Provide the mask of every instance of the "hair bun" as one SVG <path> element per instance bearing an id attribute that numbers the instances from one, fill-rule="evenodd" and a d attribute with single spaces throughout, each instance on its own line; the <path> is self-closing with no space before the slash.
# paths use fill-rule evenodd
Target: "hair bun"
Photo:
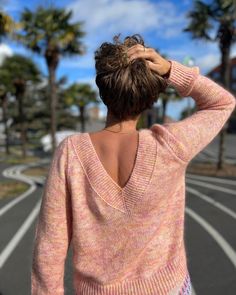
<path id="1" fill-rule="evenodd" d="M 131 36 L 127 36 L 122 43 L 119 38 L 120 34 L 113 37 L 114 43 L 104 42 L 95 52 L 95 66 L 97 75 L 95 81 L 99 89 L 99 95 L 103 102 L 111 113 L 120 120 L 137 116 L 143 111 L 151 107 L 155 101 L 157 101 L 159 93 L 165 89 L 166 85 L 165 80 L 150 69 L 144 58 L 137 58 L 131 61 L 129 59 L 127 55 L 128 48 L 138 44 L 145 46 L 142 37 L 138 34 Z"/>
<path id="2" fill-rule="evenodd" d="M 138 44 L 144 45 L 143 39 L 138 33 L 132 36 L 128 36 L 125 38 L 123 44 L 120 40 L 120 34 L 113 36 L 114 44 L 109 42 L 105 42 L 101 45 L 99 49 L 95 51 L 95 60 L 96 74 L 101 74 L 113 72 L 125 67 L 129 66 L 130 62 L 127 55 L 127 49 L 132 46 Z M 136 61 L 132 63 L 140 62 L 141 61 Z"/>

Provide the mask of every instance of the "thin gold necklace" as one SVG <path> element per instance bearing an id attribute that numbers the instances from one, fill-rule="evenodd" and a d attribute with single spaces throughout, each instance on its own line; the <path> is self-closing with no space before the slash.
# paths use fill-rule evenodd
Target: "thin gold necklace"
<path id="1" fill-rule="evenodd" d="M 108 131 L 115 133 L 124 134 L 129 134 L 139 131 L 137 130 L 130 132 L 125 133 L 127 132 L 119 132 L 107 129 L 104 128 L 103 130 Z"/>

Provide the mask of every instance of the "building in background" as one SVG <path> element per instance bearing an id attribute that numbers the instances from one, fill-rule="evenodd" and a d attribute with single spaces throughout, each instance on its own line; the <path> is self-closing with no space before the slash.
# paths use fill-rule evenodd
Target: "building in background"
<path id="1" fill-rule="evenodd" d="M 95 105 L 96 106 L 93 106 L 87 109 L 87 114 L 89 117 L 90 118 L 94 120 L 96 120 L 100 119 L 100 111 L 99 107 Z"/>
<path id="2" fill-rule="evenodd" d="M 235 57 L 230 60 L 230 91 L 235 94 L 236 94 L 236 57 Z M 220 83 L 221 79 L 221 72 L 220 74 L 221 69 L 221 65 L 218 65 L 209 72 L 208 72 L 206 76 L 207 76 L 213 80 L 219 83 Z"/>
<path id="3" fill-rule="evenodd" d="M 103 129 L 105 125 L 105 113 L 104 115 L 102 111 L 100 106 L 99 108 L 99 105 L 93 105 L 95 106 L 86 107 L 84 112 L 85 118 L 85 132 L 94 132 Z M 79 119 L 76 125 L 76 130 L 80 132 L 81 132 L 81 123 Z"/>

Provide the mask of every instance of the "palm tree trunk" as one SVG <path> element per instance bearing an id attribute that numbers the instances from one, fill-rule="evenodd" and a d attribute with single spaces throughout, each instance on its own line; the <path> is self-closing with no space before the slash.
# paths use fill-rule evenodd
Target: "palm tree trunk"
<path id="1" fill-rule="evenodd" d="M 81 132 L 85 132 L 85 125 L 84 110 L 84 106 L 80 106 L 79 109 L 80 107 L 80 114 L 81 128 Z"/>
<path id="2" fill-rule="evenodd" d="M 230 47 L 228 47 L 224 46 L 226 47 L 221 47 L 221 71 L 222 83 L 227 90 L 231 89 L 230 88 L 230 68 L 229 64 L 230 58 Z M 224 168 L 224 164 L 225 144 L 225 140 L 228 122 L 227 121 L 221 130 L 219 136 L 219 150 L 217 166 L 217 170 L 220 170 Z"/>
<path id="3" fill-rule="evenodd" d="M 53 154 L 56 148 L 56 140 L 55 135 L 57 127 L 56 116 L 56 107 L 57 103 L 56 98 L 57 100 L 56 94 L 55 75 L 55 71 L 53 67 L 51 66 L 50 65 L 48 69 L 49 71 L 49 77 L 50 95 L 50 105 L 51 123 L 51 130 L 52 148 L 52 152 Z"/>
<path id="4" fill-rule="evenodd" d="M 162 102 L 162 111 L 163 109 L 162 116 L 162 121 L 164 124 L 164 120 L 166 115 L 167 103 L 167 99 L 164 99 L 163 97 Z"/>
<path id="5" fill-rule="evenodd" d="M 19 109 L 19 118 L 21 133 L 21 141 L 22 151 L 22 155 L 25 159 L 26 155 L 26 133 L 25 122 L 25 118 L 23 108 L 23 95 L 24 93 L 20 91 L 17 91 L 18 111 Z"/>
<path id="6" fill-rule="evenodd" d="M 56 111 L 57 104 L 56 83 L 56 79 L 55 75 L 56 71 L 59 61 L 59 51 L 57 47 L 55 47 L 49 42 L 47 48 L 45 52 L 45 57 L 48 68 L 49 78 L 50 98 L 50 103 L 51 123 L 51 130 L 52 148 L 52 152 L 53 154 L 56 148 L 56 140 L 55 136 L 57 128 Z"/>
<path id="7" fill-rule="evenodd" d="M 9 135 L 7 123 L 7 98 L 6 93 L 1 97 L 2 99 L 2 106 L 3 118 L 5 133 L 5 150 L 6 154 L 10 155 L 9 142 Z"/>

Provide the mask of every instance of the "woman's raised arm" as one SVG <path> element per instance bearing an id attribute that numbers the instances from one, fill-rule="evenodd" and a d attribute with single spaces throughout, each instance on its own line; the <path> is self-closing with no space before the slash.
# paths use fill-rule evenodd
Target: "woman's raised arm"
<path id="1" fill-rule="evenodd" d="M 168 77 L 166 80 L 168 84 L 173 86 L 181 96 L 185 97 L 190 96 L 195 100 L 197 107 L 197 111 L 190 116 L 177 122 L 151 125 L 151 129 L 161 135 L 174 153 L 178 156 L 179 159 L 187 163 L 210 143 L 221 130 L 235 108 L 236 102 L 235 97 L 223 87 L 207 77 L 201 75 L 199 67 L 188 67 L 174 60 L 166 60 L 162 57 L 153 49 L 144 50 L 142 46 L 135 46 L 129 48 L 128 55 L 131 60 L 139 57 L 147 59 L 147 62 L 151 69 L 155 71 L 162 76 L 169 72 Z"/>

